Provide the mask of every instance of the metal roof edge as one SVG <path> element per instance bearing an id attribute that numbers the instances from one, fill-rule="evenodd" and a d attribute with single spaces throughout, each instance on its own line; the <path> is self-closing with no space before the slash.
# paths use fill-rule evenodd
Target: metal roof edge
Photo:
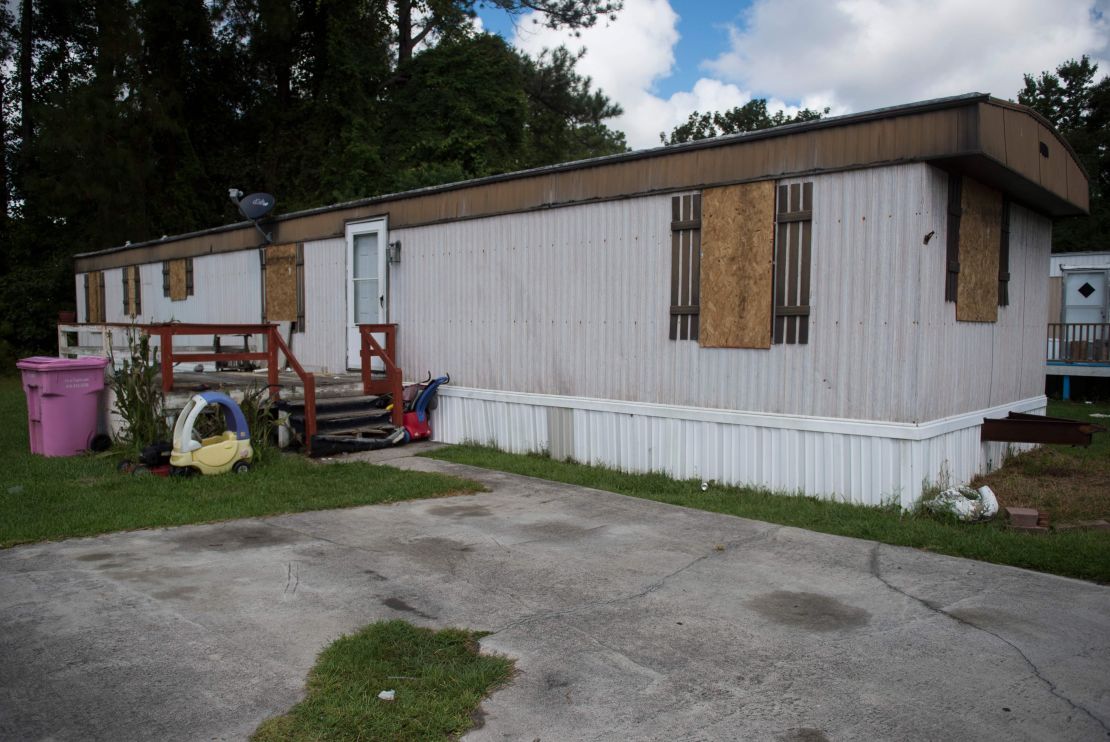
<path id="1" fill-rule="evenodd" d="M 385 194 L 281 214 L 263 223 L 281 222 L 329 212 L 372 205 L 512 180 L 652 158 L 672 153 L 727 146 L 746 141 L 756 141 L 826 128 L 856 124 L 878 119 L 952 108 L 979 102 L 1006 102 L 991 98 L 989 94 L 975 92 L 888 107 L 803 122 L 793 123 L 756 131 L 725 135 L 678 144 L 667 145 L 528 169 L 394 193 Z M 90 258 L 132 249 L 162 244 L 252 227 L 251 221 L 241 221 L 175 235 L 93 251 L 75 254 L 74 259 Z M 1017 106 L 1020 110 L 1036 113 L 1022 106 Z M 1061 138 L 1074 157 L 1069 145 Z"/>

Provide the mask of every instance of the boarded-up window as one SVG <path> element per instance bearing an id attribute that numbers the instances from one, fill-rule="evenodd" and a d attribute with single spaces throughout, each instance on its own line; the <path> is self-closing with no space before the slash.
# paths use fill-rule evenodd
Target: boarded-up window
<path id="1" fill-rule="evenodd" d="M 705 347 L 732 348 L 769 348 L 771 340 L 772 266 L 774 243 L 775 186 L 773 180 L 706 189 L 703 194 L 701 290 L 701 345 Z"/>
<path id="2" fill-rule="evenodd" d="M 773 337 L 776 344 L 808 344 L 810 306 L 812 219 L 812 183 L 784 185 L 778 187 L 776 219 L 777 227 L 775 258 Z"/>
<path id="3" fill-rule="evenodd" d="M 287 321 L 296 322 L 298 330 L 304 327 L 304 268 L 303 245 L 299 243 L 267 246 L 260 251 L 262 267 L 263 322 L 276 322 Z"/>
<path id="4" fill-rule="evenodd" d="M 999 192 L 973 179 L 950 173 L 948 194 L 945 301 L 956 302 L 956 317 L 958 321 L 981 322 L 997 322 L 997 307 L 1009 305 L 1009 238 L 1010 204 Z"/>
<path id="5" fill-rule="evenodd" d="M 970 178 L 964 178 L 961 185 L 958 239 L 958 260 L 959 268 L 956 297 L 956 320 L 972 322 L 996 322 L 999 301 L 1002 198 L 999 192 Z"/>
<path id="6" fill-rule="evenodd" d="M 672 239 L 670 321 L 670 339 L 699 340 L 699 307 L 701 247 L 701 194 L 673 196 L 671 229 Z"/>
<path id="7" fill-rule="evenodd" d="M 1003 197 L 1000 231 L 1001 229 L 999 259 L 998 306 L 1009 306 L 1009 296 L 1008 287 L 1010 279 L 1010 200 Z"/>
<path id="8" fill-rule="evenodd" d="M 183 301 L 194 294 L 193 263 L 193 258 L 171 260 L 163 262 L 163 295 L 174 301 Z"/>
<path id="9" fill-rule="evenodd" d="M 104 280 L 103 271 L 93 271 L 85 274 L 84 279 L 85 301 L 85 321 L 89 323 L 102 323 L 106 321 L 106 314 Z"/>
<path id="10" fill-rule="evenodd" d="M 127 266 L 122 269 L 122 288 L 123 310 L 124 316 L 131 317 L 137 316 L 142 314 L 140 271 L 138 266 Z"/>

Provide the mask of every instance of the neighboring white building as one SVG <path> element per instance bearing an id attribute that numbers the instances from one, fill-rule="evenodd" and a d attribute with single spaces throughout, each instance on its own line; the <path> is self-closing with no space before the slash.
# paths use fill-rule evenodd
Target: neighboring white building
<path id="1" fill-rule="evenodd" d="M 310 369 L 340 373 L 358 364 L 355 322 L 398 324 L 400 362 L 410 378 L 450 371 L 433 426 L 438 440 L 487 442 L 512 451 L 541 451 L 605 466 L 794 491 L 867 503 L 914 502 L 926 482 L 963 481 L 1001 464 L 1005 444 L 980 442 L 983 417 L 1044 410 L 1044 339 L 1052 217 L 1087 211 L 1087 178 L 1071 150 L 1043 119 L 1023 107 L 975 94 L 522 172 L 284 215 L 269 224 L 276 246 L 263 246 L 251 224 L 241 224 L 77 256 L 78 320 L 231 322 L 288 321 L 294 354 Z"/>

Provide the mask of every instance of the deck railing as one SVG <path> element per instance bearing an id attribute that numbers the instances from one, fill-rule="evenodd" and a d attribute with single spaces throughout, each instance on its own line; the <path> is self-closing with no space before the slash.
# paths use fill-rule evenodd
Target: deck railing
<path id="1" fill-rule="evenodd" d="M 404 408 L 402 372 L 396 365 L 397 335 L 397 324 L 359 324 L 361 368 L 364 394 L 391 394 L 393 402 L 391 417 L 392 424 L 398 427 L 402 427 Z M 385 372 L 385 379 L 374 380 L 373 375 L 372 362 L 374 358 L 381 358 Z M 384 336 L 384 348 L 373 335 L 380 334 Z"/>
<path id="2" fill-rule="evenodd" d="M 135 330 L 158 338 L 160 367 L 163 392 L 171 392 L 174 384 L 174 366 L 179 363 L 255 361 L 266 363 L 268 392 L 272 400 L 280 399 L 280 352 L 302 382 L 305 414 L 305 446 L 309 450 L 317 427 L 316 412 L 316 388 L 315 375 L 305 370 L 290 350 L 276 324 L 232 324 L 176 323 L 148 324 L 102 323 L 58 325 L 60 338 L 67 332 L 79 332 L 84 328 L 120 328 L 124 330 Z M 193 349 L 175 352 L 173 340 L 175 336 L 223 336 L 227 335 L 245 336 L 256 335 L 264 338 L 265 349 L 261 351 L 200 351 Z M 106 336 L 103 341 L 105 353 L 113 351 Z"/>
<path id="3" fill-rule="evenodd" d="M 1110 364 L 1110 323 L 1048 323 L 1046 359 L 1050 363 Z"/>

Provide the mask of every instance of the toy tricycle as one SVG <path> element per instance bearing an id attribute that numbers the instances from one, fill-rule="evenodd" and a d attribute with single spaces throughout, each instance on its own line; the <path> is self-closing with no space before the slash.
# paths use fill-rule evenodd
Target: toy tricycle
<path id="1" fill-rule="evenodd" d="M 185 475 L 197 472 L 207 475 L 221 474 L 230 471 L 245 473 L 249 470 L 253 452 L 247 423 L 239 406 L 224 393 L 207 391 L 195 394 L 183 408 L 176 421 L 173 434 L 173 449 L 170 457 L 171 473 Z M 194 439 L 194 425 L 201 412 L 210 404 L 221 407 L 227 429 L 224 433 L 199 440 Z"/>

